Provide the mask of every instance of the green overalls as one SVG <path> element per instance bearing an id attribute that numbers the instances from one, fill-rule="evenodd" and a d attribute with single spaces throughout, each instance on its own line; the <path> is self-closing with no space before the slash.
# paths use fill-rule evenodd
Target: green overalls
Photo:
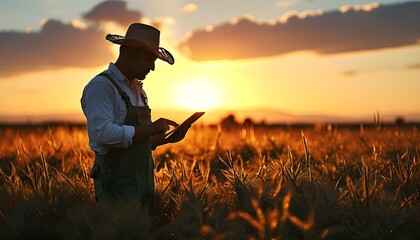
<path id="1" fill-rule="evenodd" d="M 96 154 L 95 162 L 89 175 L 94 179 L 95 197 L 100 205 L 105 199 L 112 200 L 131 200 L 136 199 L 152 207 L 153 206 L 154 184 L 154 176 L 153 171 L 154 162 L 152 157 L 151 142 L 151 136 L 132 143 L 130 147 L 123 149 L 112 148 L 106 155 Z M 109 79 L 121 95 L 127 106 L 127 113 L 124 124 L 133 126 L 140 125 L 148 125 L 152 123 L 151 118 L 151 112 L 145 100 L 146 106 L 133 106 L 128 96 L 114 81 L 108 74 L 99 74 Z"/>

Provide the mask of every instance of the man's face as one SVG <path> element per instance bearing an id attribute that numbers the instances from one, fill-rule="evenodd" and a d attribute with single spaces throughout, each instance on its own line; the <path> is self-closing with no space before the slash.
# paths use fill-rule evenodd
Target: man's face
<path id="1" fill-rule="evenodd" d="M 147 77 L 146 76 L 150 71 L 154 71 L 155 67 L 155 62 L 157 58 L 156 56 L 155 56 L 151 53 L 147 51 L 137 49 L 133 49 L 130 53 L 130 66 L 133 77 L 139 80 L 143 80 Z"/>

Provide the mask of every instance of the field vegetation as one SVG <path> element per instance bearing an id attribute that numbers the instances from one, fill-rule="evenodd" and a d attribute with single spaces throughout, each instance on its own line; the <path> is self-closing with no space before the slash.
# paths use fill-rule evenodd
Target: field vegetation
<path id="1" fill-rule="evenodd" d="M 4 127 L 0 129 L 0 239 L 417 239 L 420 234 L 420 210 L 419 197 L 420 175 L 419 154 L 420 138 L 417 125 L 385 125 L 379 124 L 347 126 L 335 125 L 303 126 L 240 126 L 227 128 L 222 126 L 201 126 L 196 124 L 182 142 L 160 147 L 154 152 L 155 162 L 156 204 L 154 215 L 147 214 L 145 209 L 136 203 L 127 202 L 117 206 L 97 206 L 94 199 L 93 182 L 88 176 L 95 155 L 88 147 L 86 129 L 82 126 L 63 125 L 28 127 Z"/>

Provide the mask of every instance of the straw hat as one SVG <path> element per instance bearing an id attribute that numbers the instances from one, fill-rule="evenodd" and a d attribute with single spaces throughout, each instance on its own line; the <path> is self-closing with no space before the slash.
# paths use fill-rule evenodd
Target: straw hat
<path id="1" fill-rule="evenodd" d="M 116 35 L 112 34 L 108 34 L 105 38 L 115 44 L 124 45 L 131 47 L 144 49 L 150 52 L 160 59 L 167 62 L 172 65 L 174 63 L 174 59 L 171 53 L 167 50 L 159 46 L 160 31 L 157 29 L 151 26 L 139 23 L 134 23 L 129 26 L 125 36 Z"/>

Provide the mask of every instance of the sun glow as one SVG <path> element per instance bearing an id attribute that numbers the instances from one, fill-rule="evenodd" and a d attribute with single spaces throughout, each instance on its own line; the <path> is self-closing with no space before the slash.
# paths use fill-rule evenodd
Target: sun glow
<path id="1" fill-rule="evenodd" d="M 176 86 L 175 97 L 178 105 L 183 108 L 188 109 L 199 111 L 206 110 L 217 107 L 220 102 L 220 94 L 218 90 L 215 85 L 211 84 L 211 82 L 207 80 L 201 79 L 194 80 L 183 82 Z"/>

